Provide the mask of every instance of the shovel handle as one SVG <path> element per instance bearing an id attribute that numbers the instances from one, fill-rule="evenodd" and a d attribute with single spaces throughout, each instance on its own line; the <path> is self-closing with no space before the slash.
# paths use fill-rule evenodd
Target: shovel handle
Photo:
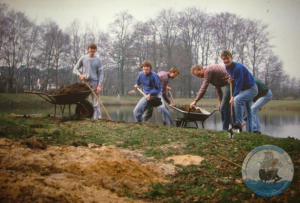
<path id="1" fill-rule="evenodd" d="M 234 108 L 233 104 L 231 103 L 230 102 L 231 110 L 232 122 L 235 123 Z M 230 100 L 232 97 L 233 93 L 232 80 L 230 83 Z"/>
<path id="2" fill-rule="evenodd" d="M 102 102 L 98 96 L 88 83 L 86 80 L 83 80 L 83 81 L 85 84 L 91 91 L 94 96 L 97 100 L 99 104 L 103 109 L 106 115 L 109 120 L 112 120 L 109 114 L 104 106 Z"/>
<path id="3" fill-rule="evenodd" d="M 170 96 L 171 100 L 172 103 L 175 104 L 175 102 L 171 91 L 170 90 L 168 91 Z"/>
<path id="4" fill-rule="evenodd" d="M 137 89 L 145 98 L 146 96 L 146 95 L 138 86 Z"/>

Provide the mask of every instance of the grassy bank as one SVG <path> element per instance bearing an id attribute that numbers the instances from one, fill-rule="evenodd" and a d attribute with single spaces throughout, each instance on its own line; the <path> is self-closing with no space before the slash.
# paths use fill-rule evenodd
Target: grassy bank
<path id="1" fill-rule="evenodd" d="M 142 195 L 134 196 L 130 194 L 125 194 L 131 198 L 151 201 L 174 202 L 184 202 L 201 201 L 212 202 L 221 201 L 225 202 L 232 201 L 240 202 L 246 200 L 250 202 L 267 201 L 295 201 L 300 198 L 300 141 L 292 139 L 280 139 L 267 136 L 242 133 L 238 135 L 233 139 L 228 138 L 227 132 L 221 131 L 217 131 L 198 129 L 170 128 L 163 126 L 155 126 L 147 124 L 138 124 L 134 123 L 102 121 L 92 122 L 88 120 L 62 122 L 51 118 L 18 118 L 11 116 L 2 115 L 0 118 L 0 137 L 4 137 L 16 140 L 20 140 L 35 136 L 50 145 L 62 145 L 85 146 L 89 143 L 93 143 L 101 145 L 111 145 L 132 150 L 138 149 L 146 156 L 162 161 L 167 157 L 173 155 L 178 155 L 189 154 L 202 156 L 205 159 L 201 165 L 183 166 L 177 166 L 177 170 L 176 174 L 169 177 L 169 183 L 153 183 L 150 191 Z M 265 144 L 272 144 L 283 148 L 291 157 L 294 163 L 295 172 L 293 181 L 289 189 L 279 196 L 270 198 L 263 198 L 255 195 L 242 183 L 241 168 L 238 167 L 220 158 L 219 155 L 225 157 L 238 165 L 242 165 L 244 159 L 249 152 L 256 147 Z"/>
<path id="2" fill-rule="evenodd" d="M 12 94 L 0 93 L 0 108 L 4 109 L 5 108 L 32 108 L 33 106 L 38 107 L 50 107 L 51 105 L 36 95 L 28 94 Z M 265 111 L 271 110 L 274 111 L 300 111 L 300 100 L 272 100 L 264 106 L 262 110 Z M 142 97 L 134 96 L 117 97 L 115 96 L 101 96 L 101 99 L 106 106 L 113 105 L 136 105 L 137 101 Z M 197 105 L 201 106 L 208 109 L 214 109 L 217 107 L 218 101 L 217 99 L 202 99 Z M 191 98 L 178 98 L 174 100 L 176 104 L 189 104 L 194 100 Z"/>

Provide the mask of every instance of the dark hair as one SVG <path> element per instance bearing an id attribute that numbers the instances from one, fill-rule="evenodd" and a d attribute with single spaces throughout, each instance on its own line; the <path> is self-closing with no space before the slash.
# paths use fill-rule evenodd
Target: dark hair
<path id="1" fill-rule="evenodd" d="M 142 64 L 142 67 L 150 67 L 150 69 L 152 69 L 152 65 L 151 65 L 150 61 L 146 60 L 144 60 Z"/>
<path id="2" fill-rule="evenodd" d="M 231 57 L 232 59 L 232 55 L 230 51 L 228 50 L 223 50 L 221 53 L 221 57 Z"/>
<path id="3" fill-rule="evenodd" d="M 179 75 L 179 71 L 177 67 L 175 66 L 171 67 L 169 70 L 169 72 L 176 73 Z"/>
<path id="4" fill-rule="evenodd" d="M 90 43 L 88 46 L 88 48 L 95 49 L 97 49 L 97 45 L 94 43 Z"/>

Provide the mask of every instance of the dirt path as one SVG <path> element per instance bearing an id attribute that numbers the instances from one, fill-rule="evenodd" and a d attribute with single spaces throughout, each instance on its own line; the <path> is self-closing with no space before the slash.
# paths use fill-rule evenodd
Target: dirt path
<path id="1" fill-rule="evenodd" d="M 166 182 L 166 175 L 175 173 L 175 169 L 173 165 L 154 162 L 138 153 L 113 147 L 100 147 L 96 146 L 84 147 L 62 146 L 47 146 L 36 144 L 28 144 L 28 142 L 17 142 L 4 138 L 0 138 L 0 201 L 35 202 L 77 202 L 81 201 L 88 202 L 134 202 L 124 194 L 141 195 L 148 190 L 150 182 Z M 134 201 L 140 202 L 138 199 Z"/>

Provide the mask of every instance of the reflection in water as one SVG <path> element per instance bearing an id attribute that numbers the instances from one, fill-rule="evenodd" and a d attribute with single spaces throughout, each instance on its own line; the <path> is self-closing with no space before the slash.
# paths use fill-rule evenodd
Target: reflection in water
<path id="1" fill-rule="evenodd" d="M 293 111 L 285 112 L 278 112 L 264 111 L 259 113 L 259 118 L 261 123 L 262 129 L 262 133 L 275 137 L 294 137 L 300 140 L 300 112 L 291 112 Z M 135 122 L 134 118 L 133 113 L 134 106 L 108 106 L 107 110 L 110 114 L 113 120 L 120 120 L 130 122 Z M 53 114 L 54 110 L 53 108 L 44 108 L 42 109 L 33 108 L 29 109 L 1 109 L 0 113 L 5 113 L 28 114 L 40 114 L 42 115 Z M 219 112 L 217 112 L 206 120 L 204 125 L 206 129 L 222 130 L 221 120 L 221 116 Z M 161 125 L 162 121 L 161 117 L 155 108 L 152 118 L 148 121 L 154 124 Z M 171 110 L 171 115 L 174 120 L 181 115 Z M 65 110 L 65 115 L 68 116 L 68 110 Z M 106 115 L 102 112 L 103 118 Z M 201 127 L 201 123 L 198 123 L 199 127 Z M 73 106 L 72 112 L 74 112 L 74 108 Z M 192 123 L 190 126 L 194 126 Z M 60 112 L 58 109 L 58 113 Z"/>

